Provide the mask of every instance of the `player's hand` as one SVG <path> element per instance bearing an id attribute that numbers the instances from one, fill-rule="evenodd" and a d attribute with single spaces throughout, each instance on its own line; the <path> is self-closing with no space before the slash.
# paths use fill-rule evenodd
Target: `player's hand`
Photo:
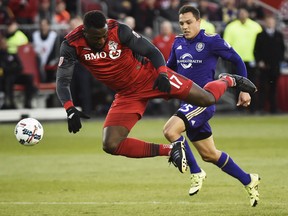
<path id="1" fill-rule="evenodd" d="M 245 92 L 240 92 L 238 99 L 237 106 L 249 107 L 248 106 L 250 105 L 251 101 L 251 97 L 249 93 Z"/>
<path id="2" fill-rule="evenodd" d="M 159 73 L 158 77 L 157 78 L 154 83 L 153 88 L 154 89 L 158 88 L 159 91 L 163 92 L 170 93 L 171 89 L 171 85 L 167 74 L 165 73 Z"/>
<path id="3" fill-rule="evenodd" d="M 80 118 L 82 118 L 89 119 L 90 117 L 82 112 L 78 110 L 73 106 L 66 110 L 67 114 L 68 124 L 68 129 L 70 133 L 72 133 L 70 132 L 76 133 L 80 130 L 82 126 Z"/>

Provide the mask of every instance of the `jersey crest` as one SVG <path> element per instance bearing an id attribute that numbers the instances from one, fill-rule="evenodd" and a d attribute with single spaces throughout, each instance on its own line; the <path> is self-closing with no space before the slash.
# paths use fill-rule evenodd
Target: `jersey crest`
<path id="1" fill-rule="evenodd" d="M 198 42 L 195 47 L 195 49 L 199 52 L 200 52 L 204 49 L 205 45 L 206 44 L 202 42 Z"/>

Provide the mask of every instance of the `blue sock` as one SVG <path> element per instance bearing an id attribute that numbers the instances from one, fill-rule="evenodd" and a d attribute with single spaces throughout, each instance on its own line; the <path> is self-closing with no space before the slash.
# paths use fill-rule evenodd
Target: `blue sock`
<path id="1" fill-rule="evenodd" d="M 231 157 L 224 152 L 223 151 L 216 165 L 224 171 L 224 172 L 237 179 L 244 185 L 248 185 L 251 181 L 250 175 L 243 171 L 232 159 Z"/>
<path id="2" fill-rule="evenodd" d="M 195 158 L 189 145 L 186 139 L 184 139 L 186 138 L 182 136 L 176 141 L 181 141 L 185 140 L 184 141 L 186 152 L 186 157 L 188 165 L 190 169 L 190 173 L 197 173 L 201 172 L 201 170 L 197 163 Z"/>

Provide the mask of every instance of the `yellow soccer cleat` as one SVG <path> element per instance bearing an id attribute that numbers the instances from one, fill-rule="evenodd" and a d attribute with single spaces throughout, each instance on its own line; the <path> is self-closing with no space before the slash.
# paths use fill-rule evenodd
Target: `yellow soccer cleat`
<path id="1" fill-rule="evenodd" d="M 189 195 L 191 196 L 197 193 L 198 193 L 198 192 L 202 187 L 203 181 L 204 181 L 206 177 L 206 173 L 205 171 L 201 169 L 201 172 L 193 174 L 191 174 L 191 186 L 189 191 Z"/>
<path id="2" fill-rule="evenodd" d="M 246 186 L 245 187 L 245 188 L 248 193 L 250 200 L 250 204 L 253 208 L 254 207 L 258 204 L 259 199 L 259 195 L 258 186 L 260 182 L 260 178 L 258 174 L 250 174 L 251 180 L 251 182 Z"/>

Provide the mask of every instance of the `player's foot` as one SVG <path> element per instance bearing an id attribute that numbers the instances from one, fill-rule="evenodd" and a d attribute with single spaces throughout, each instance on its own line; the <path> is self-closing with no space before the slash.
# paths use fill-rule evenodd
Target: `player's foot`
<path id="1" fill-rule="evenodd" d="M 206 175 L 205 171 L 201 169 L 201 172 L 197 173 L 191 174 L 191 186 L 189 191 L 189 195 L 191 196 L 198 193 L 198 192 L 202 187 L 202 186 L 204 179 L 205 181 Z"/>
<path id="2" fill-rule="evenodd" d="M 250 174 L 251 180 L 251 181 L 247 186 L 246 184 L 245 188 L 248 193 L 250 200 L 250 204 L 253 208 L 254 207 L 258 204 L 259 198 L 258 186 L 260 182 L 260 178 L 258 174 Z"/>
<path id="3" fill-rule="evenodd" d="M 225 78 L 227 76 L 231 77 L 233 81 L 232 87 L 235 87 L 241 91 L 246 92 L 250 94 L 252 94 L 256 92 L 257 91 L 257 87 L 248 79 L 242 76 L 241 76 L 234 74 L 221 73 L 219 76 L 219 80 L 221 78 Z"/>
<path id="4" fill-rule="evenodd" d="M 187 161 L 185 153 L 185 150 L 184 141 L 178 141 L 173 143 L 172 142 L 172 147 L 170 155 L 168 162 L 173 164 L 174 166 L 178 168 L 181 173 L 182 173 L 186 172 L 188 167 L 187 165 Z"/>

